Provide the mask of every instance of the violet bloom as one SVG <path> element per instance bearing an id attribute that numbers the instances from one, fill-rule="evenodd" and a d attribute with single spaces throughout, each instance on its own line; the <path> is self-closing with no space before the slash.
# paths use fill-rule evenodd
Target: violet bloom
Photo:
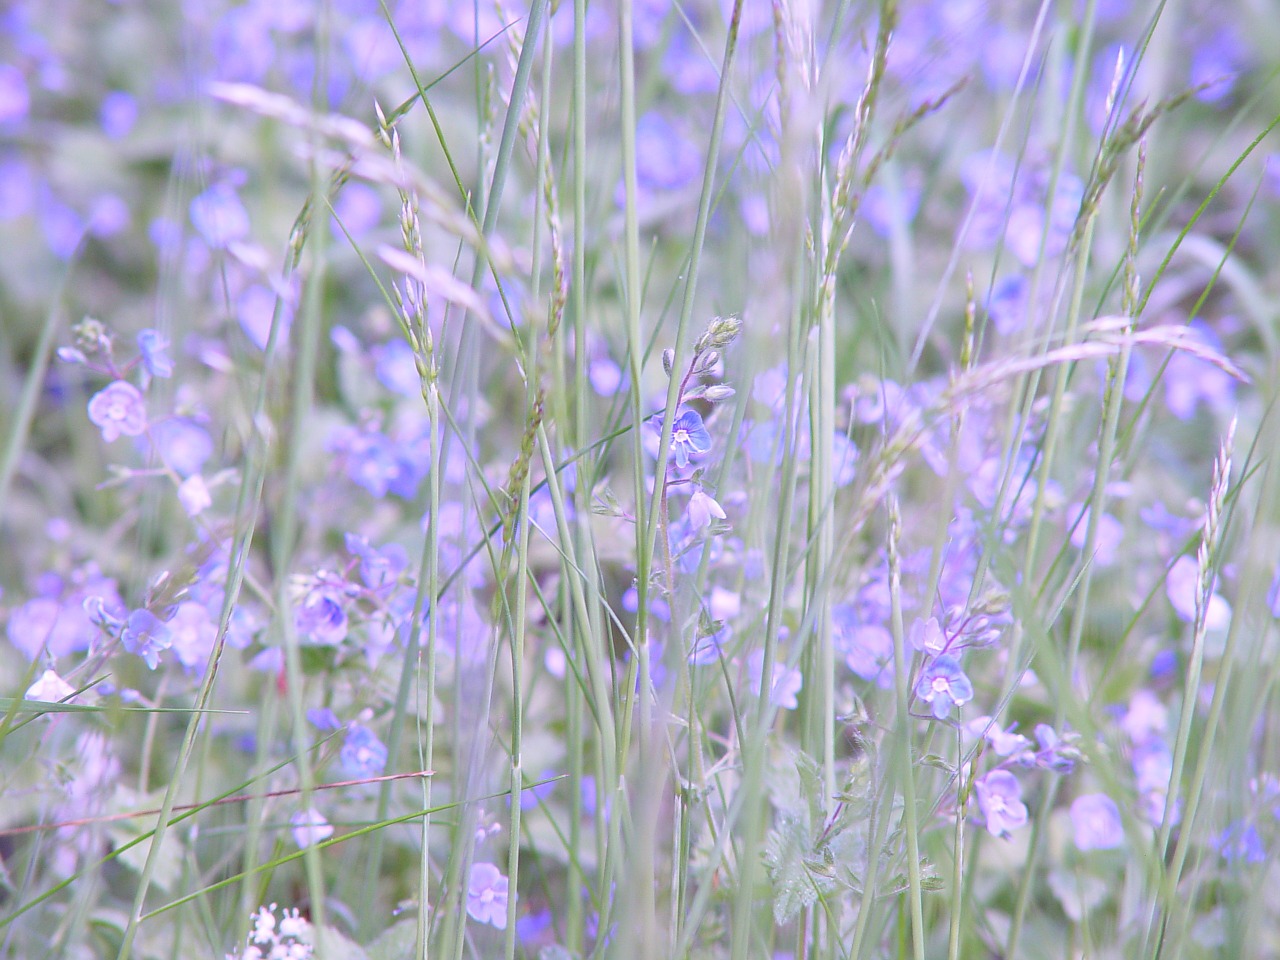
<path id="1" fill-rule="evenodd" d="M 726 520 L 726 513 L 719 503 L 699 488 L 691 495 L 687 510 L 688 521 L 694 530 L 704 530 L 710 526 L 713 518 L 721 520 Z"/>
<path id="2" fill-rule="evenodd" d="M 352 779 L 362 779 L 380 776 L 385 769 L 388 757 L 387 748 L 372 731 L 362 726 L 353 724 L 346 736 L 344 744 L 340 752 L 340 759 L 344 772 Z"/>
<path id="3" fill-rule="evenodd" d="M 1100 793 L 1080 796 L 1071 804 L 1070 815 L 1074 830 L 1074 841 L 1077 848 L 1083 851 L 1099 849 L 1114 849 L 1120 847 L 1124 840 L 1124 831 L 1118 807 L 1110 797 Z"/>
<path id="4" fill-rule="evenodd" d="M 797 696 L 803 685 L 803 676 L 799 670 L 787 668 L 785 664 L 774 662 L 770 686 L 770 702 L 781 709 L 795 710 L 798 706 Z M 763 667 L 764 655 L 763 651 L 758 651 L 750 655 L 748 662 L 748 673 L 752 686 L 752 691 L 758 691 L 763 678 Z"/>
<path id="5" fill-rule="evenodd" d="M 703 454 L 711 450 L 711 439 L 701 417 L 696 411 L 686 410 L 677 417 L 673 425 L 671 445 L 672 453 L 678 465 L 682 468 L 688 466 L 690 454 Z"/>
<path id="6" fill-rule="evenodd" d="M 334 829 L 323 815 L 313 808 L 309 808 L 296 812 L 290 818 L 292 836 L 297 846 L 303 849 L 328 839 L 334 833 Z"/>
<path id="7" fill-rule="evenodd" d="M 844 635 L 843 646 L 846 663 L 850 670 L 865 680 L 874 681 L 881 689 L 887 689 L 892 683 L 894 675 L 893 657 L 894 653 L 892 636 L 886 628 L 876 623 L 850 627 Z"/>
<path id="8" fill-rule="evenodd" d="M 311 589 L 296 612 L 295 623 L 298 632 L 312 643 L 332 646 L 341 643 L 347 635 L 348 623 L 343 602 L 343 595 L 340 589 L 328 584 L 321 583 Z"/>
<path id="9" fill-rule="evenodd" d="M 1214 845 L 1222 857 L 1229 862 L 1242 862 L 1252 864 L 1263 863 L 1267 858 L 1266 850 L 1262 840 L 1255 827 L 1242 821 L 1238 821 L 1223 831 Z"/>
<path id="10" fill-rule="evenodd" d="M 126 381 L 117 380 L 93 396 L 88 405 L 89 420 L 101 429 L 104 441 L 110 443 L 122 435 L 138 436 L 147 429 L 147 419 L 144 398 L 138 389 Z"/>
<path id="11" fill-rule="evenodd" d="M 953 706 L 961 706 L 973 698 L 973 686 L 956 658 L 946 653 L 935 658 L 923 671 L 915 687 L 915 695 L 931 705 L 933 716 L 937 719 L 946 719 Z"/>
<path id="12" fill-rule="evenodd" d="M 137 341 L 145 369 L 150 376 L 161 378 L 170 378 L 174 369 L 172 361 L 165 352 L 169 346 L 169 342 L 159 331 L 148 328 L 140 332 L 137 337 Z"/>
<path id="13" fill-rule="evenodd" d="M 1027 808 L 1021 800 L 1021 787 L 1016 777 L 1007 770 L 996 769 L 989 772 L 975 783 L 975 787 L 978 805 L 986 821 L 987 829 L 993 836 L 1008 838 L 1012 830 L 1018 829 L 1026 824 L 1028 816 Z"/>
<path id="14" fill-rule="evenodd" d="M 249 217 L 233 186 L 227 183 L 217 183 L 191 201 L 189 210 L 191 222 L 210 248 L 224 248 L 247 237 L 250 231 Z"/>
<path id="15" fill-rule="evenodd" d="M 509 881 L 493 863 L 479 862 L 472 865 L 468 881 L 467 912 L 472 918 L 481 923 L 487 923 L 501 930 L 506 928 L 509 893 Z"/>
<path id="16" fill-rule="evenodd" d="M 130 613 L 121 635 L 121 640 L 126 650 L 142 658 L 151 670 L 157 669 L 160 651 L 170 648 L 172 641 L 169 628 L 152 613 L 143 607 Z"/>

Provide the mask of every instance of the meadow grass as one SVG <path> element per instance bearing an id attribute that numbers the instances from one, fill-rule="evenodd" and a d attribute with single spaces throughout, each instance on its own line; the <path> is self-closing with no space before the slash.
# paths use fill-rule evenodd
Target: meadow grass
<path id="1" fill-rule="evenodd" d="M 0 957 L 449 958 L 1270 957 L 1280 949 L 1271 852 L 1280 841 L 1280 757 L 1274 713 L 1280 585 L 1274 394 L 1277 348 L 1276 26 L 1259 5 L 1182 3 L 784 2 L 229 3 L 192 1 L 170 8 L 13 5 L 0 38 L 0 370 L 0 621 Z"/>

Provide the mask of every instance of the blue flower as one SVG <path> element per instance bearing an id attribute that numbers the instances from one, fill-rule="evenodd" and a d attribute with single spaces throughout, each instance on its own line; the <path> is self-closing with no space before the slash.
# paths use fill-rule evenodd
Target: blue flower
<path id="1" fill-rule="evenodd" d="M 388 752 L 386 747 L 373 732 L 363 726 L 353 725 L 347 733 L 344 744 L 340 752 L 340 762 L 345 773 L 352 779 L 361 779 L 379 776 L 383 773 L 388 759 Z"/>
<path id="2" fill-rule="evenodd" d="M 972 685 L 955 657 L 945 654 L 935 658 L 922 673 L 916 685 L 915 692 L 916 696 L 931 704 L 932 712 L 936 719 L 946 719 L 953 706 L 960 706 L 972 699 L 974 691 Z"/>
<path id="3" fill-rule="evenodd" d="M 140 332 L 137 337 L 137 341 L 144 366 L 150 376 L 161 378 L 167 378 L 171 376 L 173 371 L 173 362 L 166 354 L 169 344 L 165 337 L 159 331 L 149 328 Z"/>
<path id="4" fill-rule="evenodd" d="M 144 659 L 150 669 L 154 670 L 158 666 L 159 652 L 171 646 L 171 636 L 169 628 L 148 610 L 139 608 L 130 614 L 121 635 L 121 640 L 126 650 Z"/>
<path id="5" fill-rule="evenodd" d="M 711 450 L 711 438 L 704 425 L 702 418 L 696 411 L 687 410 L 677 417 L 673 425 L 671 448 L 677 464 L 682 468 L 688 465 L 690 454 L 702 454 Z"/>

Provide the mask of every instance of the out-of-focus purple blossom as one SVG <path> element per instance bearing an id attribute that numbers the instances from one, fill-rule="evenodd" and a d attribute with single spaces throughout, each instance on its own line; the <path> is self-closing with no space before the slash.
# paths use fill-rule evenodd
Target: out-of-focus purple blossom
<path id="1" fill-rule="evenodd" d="M 217 625 L 205 605 L 187 600 L 178 606 L 167 623 L 170 633 L 172 650 L 188 674 L 203 672 L 212 652 L 217 633 Z"/>
<path id="2" fill-rule="evenodd" d="M 92 201 L 88 214 L 88 228 L 95 238 L 104 239 L 113 237 L 123 232 L 130 224 L 131 214 L 127 203 L 117 194 L 108 192 L 99 195 Z"/>
<path id="3" fill-rule="evenodd" d="M 1103 567 L 1112 566 L 1116 561 L 1119 548 L 1124 539 L 1125 534 L 1124 525 L 1111 514 L 1105 513 L 1099 519 L 1092 561 L 1096 566 Z M 1090 516 L 1090 506 L 1084 505 L 1072 509 L 1067 516 L 1073 519 L 1079 518 L 1071 532 L 1070 541 L 1077 549 L 1083 549 L 1086 541 Z"/>
<path id="4" fill-rule="evenodd" d="M 234 187 L 225 181 L 214 184 L 191 201 L 189 211 L 192 225 L 211 248 L 222 249 L 249 236 L 250 230 L 249 216 Z"/>
<path id="5" fill-rule="evenodd" d="M 1167 809 L 1171 823 L 1176 823 L 1180 819 L 1181 805 L 1180 799 L 1175 797 L 1170 806 L 1168 792 L 1173 764 L 1172 752 L 1163 737 L 1152 737 L 1133 746 L 1132 761 L 1137 788 L 1140 796 L 1140 807 L 1146 819 L 1153 825 L 1159 825 L 1164 821 Z"/>
<path id="6" fill-rule="evenodd" d="M 267 346 L 278 300 L 280 301 L 280 320 L 281 328 L 277 338 L 278 342 L 286 342 L 294 313 L 293 300 L 289 297 L 281 298 L 269 287 L 259 284 L 250 284 L 236 300 L 236 314 L 241 328 L 258 349 L 264 351 Z"/>
<path id="7" fill-rule="evenodd" d="M 374 348 L 375 372 L 378 379 L 388 390 L 402 397 L 420 397 L 423 389 L 412 347 L 403 339 L 396 339 Z"/>
<path id="8" fill-rule="evenodd" d="M 272 34 L 268 5 L 247 4 L 229 9 L 218 22 L 213 33 L 211 62 L 217 65 L 217 79 L 258 83 L 262 81 L 276 58 L 276 49 Z"/>
<path id="9" fill-rule="evenodd" d="M 297 811 L 290 818 L 292 836 L 296 845 L 303 849 L 326 840 L 333 835 L 334 829 L 323 815 L 312 807 L 308 807 L 304 810 Z"/>
<path id="10" fill-rule="evenodd" d="M 600 397 L 613 397 L 620 389 L 624 381 L 623 371 L 613 360 L 607 357 L 600 357 L 590 362 L 587 369 L 588 377 L 593 389 Z"/>
<path id="11" fill-rule="evenodd" d="M 127 381 L 116 380 L 91 398 L 88 405 L 89 419 L 100 428 L 105 442 L 112 442 L 121 435 L 138 436 L 147 429 L 147 418 L 144 398 L 139 390 Z"/>
<path id="12" fill-rule="evenodd" d="M 200 474 L 196 473 L 185 478 L 178 487 L 177 494 L 180 503 L 185 513 L 192 518 L 197 516 L 212 505 L 212 497 L 207 485 Z"/>
<path id="13" fill-rule="evenodd" d="M 961 706 L 971 700 L 974 693 L 972 685 L 957 659 L 949 654 L 944 654 L 933 659 L 922 672 L 915 687 L 915 695 L 930 705 L 934 718 L 942 720 L 949 715 L 953 706 Z"/>
<path id="14" fill-rule="evenodd" d="M 886 689 L 892 684 L 894 676 L 894 651 L 892 635 L 883 625 L 872 623 L 857 624 L 852 610 L 846 607 L 836 609 L 837 642 L 840 650 L 844 653 L 845 661 L 850 670 L 865 680 L 875 682 L 881 689 Z"/>
<path id="15" fill-rule="evenodd" d="M 1146 742 L 1155 737 L 1162 737 L 1167 733 L 1168 723 L 1168 711 L 1152 691 L 1141 687 L 1132 696 L 1127 710 L 1119 725 L 1130 741 L 1136 744 Z"/>
<path id="16" fill-rule="evenodd" d="M 703 158 L 700 148 L 688 134 L 661 113 L 649 112 L 640 117 L 636 125 L 636 171 L 642 209 L 651 213 L 658 209 L 656 205 L 663 195 L 691 185 L 701 169 Z M 625 189 L 619 182 L 614 201 L 621 207 L 625 202 Z"/>
<path id="17" fill-rule="evenodd" d="M 30 166 L 24 159 L 4 157 L 0 159 L 0 222 L 10 221 L 29 215 L 35 206 L 36 189 L 35 178 Z"/>
<path id="18" fill-rule="evenodd" d="M 999 333 L 1006 336 L 1018 331 L 1025 324 L 1028 302 L 1028 285 L 1026 279 L 1020 274 L 1014 274 L 1001 280 L 993 287 L 987 303 L 988 315 Z"/>
<path id="19" fill-rule="evenodd" d="M 155 670 L 158 665 L 160 652 L 170 647 L 172 642 L 171 632 L 168 626 L 147 609 L 139 608 L 130 613 L 121 635 L 122 644 L 127 651 L 142 658 L 150 670 Z"/>
<path id="20" fill-rule="evenodd" d="M 1021 799 L 1021 786 L 1016 777 L 1007 770 L 996 769 L 989 772 L 975 782 L 975 789 L 978 805 L 986 822 L 987 829 L 993 836 L 1008 838 L 1012 831 L 1025 825 L 1028 818 L 1028 811 Z"/>
<path id="21" fill-rule="evenodd" d="M 500 930 L 506 928 L 509 897 L 509 881 L 493 863 L 478 862 L 472 865 L 468 881 L 467 912 L 477 922 L 490 924 Z"/>
<path id="22" fill-rule="evenodd" d="M 1001 727 L 992 717 L 984 716 L 969 722 L 966 727 L 972 733 L 982 737 L 989 743 L 996 754 L 1004 758 L 1014 757 L 1021 759 L 1023 755 L 1030 753 L 1031 743 L 1026 737 L 1016 732 L 1016 723 L 1012 724 L 1006 729 Z"/>
<path id="23" fill-rule="evenodd" d="M 1077 735 L 1069 733 L 1065 736 L 1059 736 L 1058 732 L 1049 724 L 1036 724 L 1035 733 L 1039 748 L 1035 756 L 1035 763 L 1039 767 L 1060 773 L 1070 773 L 1080 755 L 1074 742 Z"/>
<path id="24" fill-rule="evenodd" d="M 1170 569 L 1166 579 L 1166 593 L 1170 602 L 1180 619 L 1189 623 L 1194 621 L 1199 577 L 1198 565 L 1195 559 L 1188 555 L 1183 555 L 1177 559 Z M 1216 592 L 1211 592 L 1205 615 L 1206 627 L 1210 630 L 1224 630 L 1229 625 L 1232 611 L 1229 603 Z"/>
<path id="25" fill-rule="evenodd" d="M 157 452 L 164 463 L 182 477 L 188 477 L 199 473 L 213 452 L 214 444 L 208 432 L 201 426 L 188 418 L 167 418 L 152 424 L 151 436 Z"/>
<path id="26" fill-rule="evenodd" d="M 139 111 L 137 99 L 129 93 L 122 91 L 110 91 L 103 97 L 99 110 L 99 122 L 107 137 L 114 140 L 122 139 L 132 131 L 137 120 Z"/>
<path id="27" fill-rule="evenodd" d="M 1083 199 L 1083 183 L 1071 172 L 1062 172 L 1050 198 L 1051 170 L 1045 165 L 1027 163 L 1019 166 L 1003 155 L 986 152 L 971 156 L 963 167 L 961 176 L 972 198 L 975 209 L 967 241 L 976 248 L 988 249 L 1003 243 L 1025 267 L 1031 267 L 1039 261 L 1042 245 L 1046 257 L 1056 257 L 1064 251 Z"/>
<path id="28" fill-rule="evenodd" d="M 306 717 L 309 722 L 320 731 L 327 732 L 339 729 L 342 725 L 337 716 L 331 708 L 325 707 L 323 708 L 311 708 L 306 711 Z"/>
<path id="29" fill-rule="evenodd" d="M 1070 810 L 1075 846 L 1082 851 L 1116 849 L 1124 843 L 1124 829 L 1117 804 L 1106 794 L 1095 793 L 1079 796 L 1073 801 Z"/>
<path id="30" fill-rule="evenodd" d="M 40 677 L 28 687 L 24 695 L 25 699 L 30 700 L 56 703 L 67 699 L 75 692 L 74 688 L 64 680 L 52 669 L 46 669 Z"/>
<path id="31" fill-rule="evenodd" d="M 889 237 L 896 229 L 898 224 L 910 224 L 918 212 L 922 193 L 919 176 L 915 176 L 906 181 L 887 185 L 875 184 L 868 188 L 860 205 L 859 212 L 874 232 L 881 237 Z"/>
<path id="32" fill-rule="evenodd" d="M 392 543 L 380 549 L 372 546 L 366 538 L 354 533 L 347 533 L 343 538 L 347 551 L 359 559 L 361 577 L 366 586 L 373 590 L 380 591 L 397 585 L 400 577 L 408 567 L 408 556 L 403 547 L 398 544 Z"/>
<path id="33" fill-rule="evenodd" d="M 1202 403 L 1217 415 L 1228 415 L 1235 408 L 1235 380 L 1219 367 L 1184 350 L 1176 350 L 1169 359 L 1164 373 L 1165 397 L 1167 408 L 1181 420 L 1190 420 Z M 1201 319 L 1193 319 L 1188 325 L 1188 334 L 1209 350 L 1218 354 L 1224 354 L 1222 342 L 1216 332 Z"/>
<path id="34" fill-rule="evenodd" d="M 799 706 L 797 696 L 803 685 L 803 676 L 798 669 L 788 668 L 785 664 L 776 662 L 773 665 L 771 681 L 769 686 L 771 703 L 783 709 L 794 710 Z M 748 656 L 748 676 L 752 692 L 760 690 L 763 678 L 764 656 L 763 651 L 757 651 Z"/>
<path id="35" fill-rule="evenodd" d="M 942 630 L 936 617 L 930 617 L 926 619 L 917 619 L 912 625 L 909 632 L 909 642 L 914 649 L 930 656 L 937 656 L 943 654 L 948 648 L 948 639 Z"/>
<path id="36" fill-rule="evenodd" d="M 353 724 L 348 731 L 340 755 L 340 761 L 343 769 L 349 779 L 365 779 L 382 775 L 385 769 L 388 757 L 388 750 L 372 731 L 361 725 Z"/>
<path id="37" fill-rule="evenodd" d="M 1220 855 L 1229 863 L 1241 862 L 1249 864 L 1257 864 L 1265 862 L 1267 858 L 1265 846 L 1256 828 L 1251 824 L 1244 822 L 1236 822 L 1224 830 L 1217 839 L 1215 846 Z"/>
<path id="38" fill-rule="evenodd" d="M 152 329 L 145 329 L 136 336 L 144 368 L 150 376 L 160 378 L 172 377 L 173 369 L 173 362 L 166 352 L 169 347 L 168 339 L 159 331 Z"/>
<path id="39" fill-rule="evenodd" d="M 84 235 L 85 226 L 83 220 L 75 210 L 55 197 L 48 191 L 41 191 L 43 194 L 36 208 L 39 217 L 41 229 L 49 250 L 60 259 L 67 260 L 72 256 Z"/>
<path id="40" fill-rule="evenodd" d="M 0 63 L 0 125 L 15 125 L 25 120 L 30 109 L 30 98 L 26 79 L 21 70 L 12 64 Z"/>
<path id="41" fill-rule="evenodd" d="M 331 646 L 339 644 L 347 637 L 348 622 L 344 592 L 341 587 L 321 581 L 310 588 L 296 611 L 295 622 L 297 632 L 310 643 Z"/>
<path id="42" fill-rule="evenodd" d="M 1190 57 L 1189 82 L 1191 86 L 1209 85 L 1196 93 L 1197 98 L 1206 103 L 1220 102 L 1230 95 L 1241 72 L 1246 69 L 1249 58 L 1249 50 L 1231 21 L 1224 21 L 1207 30 L 1199 24 L 1192 43 L 1187 47 Z"/>
<path id="43" fill-rule="evenodd" d="M 418 437 L 401 437 L 394 440 L 370 425 L 360 427 L 341 427 L 332 434 L 326 447 L 334 454 L 338 466 L 345 471 L 351 481 L 362 487 L 375 497 L 382 498 L 389 492 L 409 500 L 416 495 L 419 486 L 429 467 L 430 444 Z"/>

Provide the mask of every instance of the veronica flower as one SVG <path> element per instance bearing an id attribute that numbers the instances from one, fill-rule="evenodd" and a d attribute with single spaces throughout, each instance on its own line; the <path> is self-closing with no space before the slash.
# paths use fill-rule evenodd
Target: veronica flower
<path id="1" fill-rule="evenodd" d="M 1081 795 L 1071 804 L 1070 815 L 1074 830 L 1074 842 L 1079 850 L 1112 849 L 1121 846 L 1124 840 L 1124 831 L 1118 807 L 1112 799 L 1103 793 Z"/>
<path id="2" fill-rule="evenodd" d="M 1027 807 L 1021 801 L 1021 787 L 1015 776 L 1006 770 L 997 769 L 989 772 L 974 784 L 979 807 L 986 821 L 987 829 L 993 836 L 1007 838 L 1011 831 L 1025 825 L 1028 817 Z"/>
<path id="3" fill-rule="evenodd" d="M 468 882 L 467 903 L 467 912 L 476 921 L 489 924 L 501 930 L 506 928 L 509 893 L 509 881 L 494 864 L 485 862 L 474 863 L 471 869 Z"/>
<path id="4" fill-rule="evenodd" d="M 290 818 L 292 836 L 297 846 L 304 849 L 310 846 L 328 839 L 334 833 L 334 829 L 323 815 L 313 808 L 309 808 L 296 812 Z"/>
<path id="5" fill-rule="evenodd" d="M 916 696 L 930 704 L 934 718 L 945 719 L 953 707 L 962 705 L 972 699 L 974 691 L 971 683 L 955 657 L 945 654 L 935 658 L 922 673 L 916 685 L 915 692 Z"/>
<path id="6" fill-rule="evenodd" d="M 690 454 L 703 454 L 711 450 L 711 439 L 701 417 L 696 411 L 686 410 L 677 417 L 673 425 L 671 451 L 678 465 L 682 468 L 688 466 Z"/>
<path id="7" fill-rule="evenodd" d="M 101 429 L 104 441 L 110 443 L 122 435 L 137 436 L 143 433 L 148 425 L 144 399 L 140 391 L 130 383 L 122 380 L 116 380 L 91 398 L 88 405 L 89 420 Z"/>
<path id="8" fill-rule="evenodd" d="M 172 641 L 169 627 L 144 607 L 130 613 L 121 635 L 121 640 L 126 650 L 143 658 L 152 671 L 157 668 L 160 651 L 170 648 Z"/>

